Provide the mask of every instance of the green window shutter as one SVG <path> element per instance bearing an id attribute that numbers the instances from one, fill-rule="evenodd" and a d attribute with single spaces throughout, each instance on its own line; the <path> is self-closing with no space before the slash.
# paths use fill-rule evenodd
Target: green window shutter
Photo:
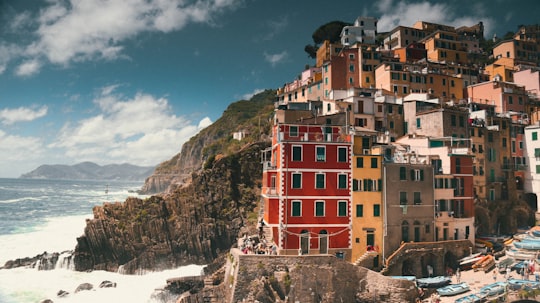
<path id="1" fill-rule="evenodd" d="M 363 217 L 363 206 L 362 204 L 358 204 L 357 206 L 356 204 L 356 217 Z"/>

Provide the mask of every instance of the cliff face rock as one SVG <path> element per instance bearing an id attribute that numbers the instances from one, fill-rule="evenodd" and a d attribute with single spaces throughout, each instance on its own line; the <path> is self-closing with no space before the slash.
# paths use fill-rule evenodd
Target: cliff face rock
<path id="1" fill-rule="evenodd" d="M 139 271 L 163 269 L 190 264 L 208 264 L 222 252 L 228 251 L 235 241 L 239 232 L 246 224 L 245 220 L 258 204 L 262 166 L 260 162 L 260 151 L 269 145 L 265 143 L 257 143 L 246 147 L 236 154 L 216 160 L 211 167 L 192 175 L 190 184 L 175 190 L 167 195 L 151 197 L 147 199 L 130 198 L 122 203 L 108 203 L 93 208 L 94 218 L 87 221 L 84 235 L 78 238 L 74 255 L 75 269 L 81 271 L 99 269 L 133 274 Z"/>
<path id="2" fill-rule="evenodd" d="M 230 104 L 221 117 L 209 126 L 203 129 L 196 135 L 182 145 L 181 152 L 171 159 L 160 164 L 151 176 L 147 178 L 140 192 L 144 194 L 170 193 L 183 186 L 190 183 L 191 174 L 198 171 L 208 159 L 230 155 L 238 151 L 244 144 L 262 141 L 262 137 L 270 133 L 271 118 L 274 108 L 275 91 L 267 90 L 252 97 L 249 101 L 243 100 Z M 245 135 L 242 142 L 232 139 L 233 132 L 242 131 Z"/>

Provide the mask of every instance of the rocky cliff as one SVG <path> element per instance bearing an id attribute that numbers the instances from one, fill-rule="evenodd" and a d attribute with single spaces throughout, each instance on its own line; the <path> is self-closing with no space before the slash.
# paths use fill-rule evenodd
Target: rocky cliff
<path id="1" fill-rule="evenodd" d="M 146 179 L 145 183 L 141 190 L 142 194 L 168 193 L 191 182 L 191 174 L 199 170 L 206 161 L 210 159 L 230 155 L 238 151 L 243 145 L 263 140 L 270 133 L 271 117 L 273 115 L 275 94 L 275 90 L 267 90 L 254 96 L 249 100 L 242 100 L 230 104 L 221 117 L 216 121 L 183 144 L 180 153 L 169 160 L 162 163 L 157 167 L 152 175 Z M 240 142 L 233 139 L 233 132 L 244 132 L 245 138 Z"/>
<path id="2" fill-rule="evenodd" d="M 262 172 L 262 166 L 260 162 L 260 151 L 269 145 L 265 141 L 248 145 L 235 154 L 217 159 L 198 172 L 192 174 L 190 184 L 176 189 L 166 195 L 154 196 L 146 199 L 130 198 L 122 203 L 108 203 L 93 208 L 94 218 L 88 221 L 83 235 L 77 239 L 77 244 L 74 254 L 75 269 L 80 271 L 93 270 L 119 271 L 130 274 L 146 270 L 156 270 L 191 264 L 205 264 L 211 262 L 219 254 L 228 250 L 234 244 L 238 234 L 247 224 L 246 220 L 258 205 Z"/>

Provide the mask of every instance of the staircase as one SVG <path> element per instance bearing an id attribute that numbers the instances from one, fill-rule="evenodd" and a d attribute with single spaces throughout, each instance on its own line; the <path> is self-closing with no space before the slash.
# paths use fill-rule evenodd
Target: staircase
<path id="1" fill-rule="evenodd" d="M 379 257 L 379 253 L 376 251 L 367 251 L 357 259 L 354 263 L 354 265 L 363 267 L 374 270 L 374 259 L 378 257 Z M 381 262 L 379 260 L 379 267 Z"/>

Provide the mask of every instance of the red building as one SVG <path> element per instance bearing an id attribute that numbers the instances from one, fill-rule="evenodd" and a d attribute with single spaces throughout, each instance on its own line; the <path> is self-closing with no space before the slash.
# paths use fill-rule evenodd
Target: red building
<path id="1" fill-rule="evenodd" d="M 264 201 L 264 219 L 267 226 L 271 227 L 273 240 L 277 244 L 279 254 L 302 254 L 350 253 L 351 245 L 351 152 L 352 147 L 349 137 L 345 132 L 346 127 L 333 125 L 331 117 L 326 116 L 318 118 L 326 124 L 318 124 L 313 120 L 291 123 L 276 122 L 273 128 L 273 139 L 272 146 L 264 152 L 263 159 L 264 163 L 262 197 Z"/>

